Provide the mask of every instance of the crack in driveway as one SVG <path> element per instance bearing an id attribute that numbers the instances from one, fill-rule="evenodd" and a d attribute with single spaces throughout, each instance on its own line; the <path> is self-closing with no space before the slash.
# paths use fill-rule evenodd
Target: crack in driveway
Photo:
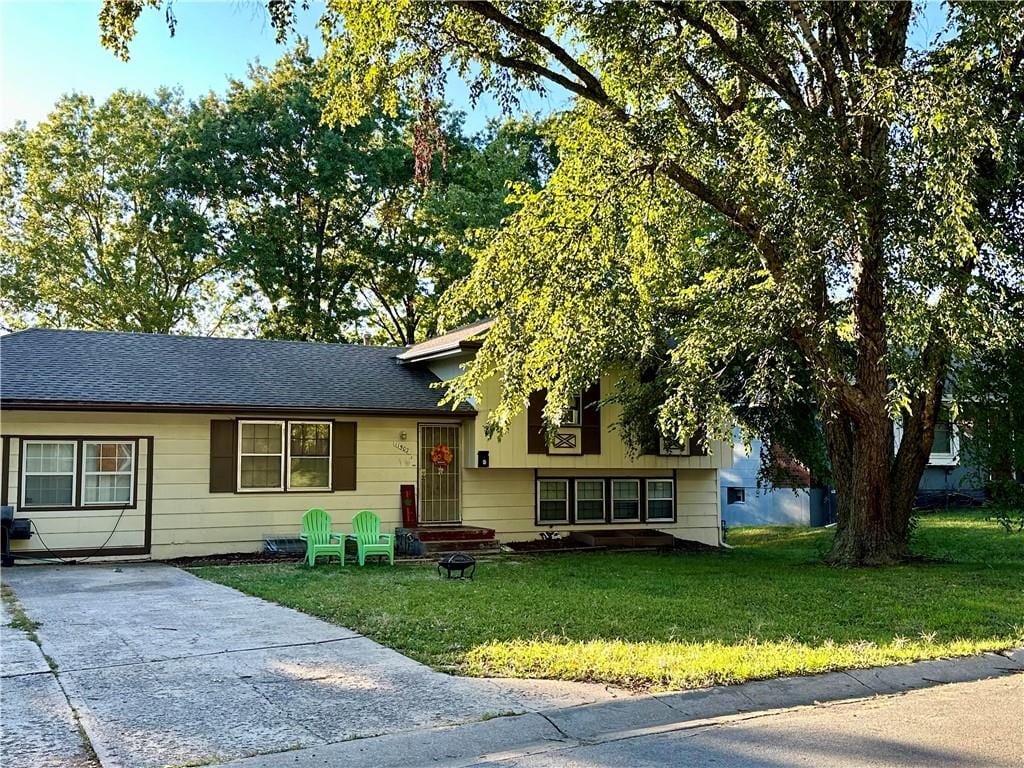
<path id="1" fill-rule="evenodd" d="M 83 672 L 160 663 L 200 658 L 269 650 L 274 650 L 324 645 L 358 639 L 363 639 L 363 635 L 351 635 L 353 636 L 306 642 L 267 645 L 244 648 L 222 650 L 131 661 L 117 662 L 102 665 L 74 667 L 59 667 L 59 673 Z M 40 673 L 24 673 L 8 676 L 15 677 Z"/>

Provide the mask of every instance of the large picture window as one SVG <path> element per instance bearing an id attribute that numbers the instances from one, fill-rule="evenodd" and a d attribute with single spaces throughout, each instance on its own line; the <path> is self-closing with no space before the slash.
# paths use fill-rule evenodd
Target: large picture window
<path id="1" fill-rule="evenodd" d="M 77 446 L 76 441 L 24 441 L 22 445 L 23 457 L 22 506 L 26 508 L 37 507 L 72 507 L 75 503 L 75 485 Z"/>
<path id="2" fill-rule="evenodd" d="M 131 504 L 133 500 L 134 470 L 134 442 L 113 442 L 85 441 L 82 474 L 82 505 L 98 505 Z"/>

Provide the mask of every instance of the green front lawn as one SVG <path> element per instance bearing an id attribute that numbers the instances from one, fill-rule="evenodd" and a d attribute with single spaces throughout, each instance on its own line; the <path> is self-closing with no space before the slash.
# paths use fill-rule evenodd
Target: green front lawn
<path id="1" fill-rule="evenodd" d="M 197 575 L 351 628 L 437 668 L 471 675 L 534 677 L 597 681 L 641 688 L 685 688 L 791 674 L 885 664 L 1000 649 L 1024 643 L 1024 536 L 1007 534 L 977 511 L 925 516 L 915 535 L 915 552 L 926 559 L 911 565 L 861 570 L 836 569 L 819 563 L 831 533 L 822 529 L 766 528 L 731 531 L 732 551 L 692 554 L 605 553 L 508 556 L 479 564 L 475 582 L 441 581 L 432 566 L 415 565 L 355 567 L 322 564 L 313 570 L 293 564 L 255 565 L 194 568 Z"/>

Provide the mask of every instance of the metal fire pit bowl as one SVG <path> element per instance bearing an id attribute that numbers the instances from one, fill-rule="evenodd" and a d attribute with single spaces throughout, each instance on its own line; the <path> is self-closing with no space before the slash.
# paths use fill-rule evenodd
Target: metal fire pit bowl
<path id="1" fill-rule="evenodd" d="M 446 573 L 448 578 L 466 578 L 472 580 L 475 572 L 476 562 L 474 558 L 463 553 L 454 553 L 444 557 L 438 561 L 437 569 L 439 576 L 445 576 Z"/>

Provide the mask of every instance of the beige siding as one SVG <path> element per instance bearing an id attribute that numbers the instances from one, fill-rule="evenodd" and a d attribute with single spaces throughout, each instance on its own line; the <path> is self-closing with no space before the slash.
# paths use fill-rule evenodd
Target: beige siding
<path id="1" fill-rule="evenodd" d="M 378 511 L 386 528 L 393 528 L 400 523 L 399 485 L 416 482 L 416 418 L 369 417 L 357 419 L 357 490 L 328 493 L 209 493 L 210 419 L 232 417 L 220 415 L 41 412 L 13 411 L 3 412 L 4 435 L 154 436 L 154 470 L 152 536 L 152 556 L 157 558 L 260 550 L 264 536 L 297 536 L 302 512 L 317 505 L 328 510 L 339 528 L 346 529 L 354 512 L 367 507 Z M 32 517 L 49 548 L 90 549 L 102 545 L 117 517 L 109 512 L 26 512 L 18 514 Z M 136 546 L 142 543 L 144 506 L 140 497 L 140 506 L 122 519 L 109 546 Z M 19 499 L 17 441 L 13 439 L 8 491 L 12 501 Z M 38 537 L 28 542 L 15 542 L 16 547 L 44 556 Z M 140 495 L 145 489 L 144 465 L 139 472 Z M 336 420 L 353 420 L 339 413 Z"/>
<path id="2" fill-rule="evenodd" d="M 677 518 L 675 523 L 631 523 L 564 525 L 535 524 L 535 471 L 531 469 L 470 469 L 465 472 L 463 502 L 464 518 L 467 523 L 495 529 L 499 538 L 504 541 L 523 541 L 537 538 L 541 531 L 553 530 L 561 532 L 617 528 L 649 528 L 668 532 L 680 538 L 715 545 L 719 543 L 719 494 L 717 469 L 679 470 L 676 474 L 676 504 Z M 671 471 L 645 469 L 628 471 L 586 470 L 563 471 L 547 469 L 536 471 L 538 477 L 672 477 Z"/>
<path id="3" fill-rule="evenodd" d="M 418 421 L 415 417 L 367 417 L 357 419 L 357 490 L 328 493 L 209 493 L 210 420 L 227 415 L 5 411 L 1 416 L 4 436 L 153 437 L 153 457 L 147 455 L 145 440 L 140 440 L 137 505 L 118 521 L 118 513 L 105 510 L 18 513 L 32 518 L 48 548 L 90 550 L 103 546 L 134 547 L 144 543 L 146 468 L 153 461 L 151 557 L 160 558 L 261 550 L 264 536 L 297 536 L 302 512 L 315 505 L 329 510 L 338 529 L 347 530 L 353 513 L 366 507 L 379 512 L 385 530 L 400 525 L 399 485 L 417 483 L 416 446 Z M 529 460 L 543 460 L 539 473 L 557 476 L 603 475 L 670 476 L 677 468 L 677 523 L 649 525 L 681 537 L 713 544 L 718 542 L 718 489 L 716 459 L 644 457 L 636 462 L 626 461 L 618 441 L 606 434 L 601 457 L 526 457 L 524 429 L 517 430 L 523 454 L 516 460 L 509 441 L 490 448 L 499 459 L 491 469 L 464 469 L 462 499 L 463 523 L 493 528 L 504 541 L 532 539 L 551 527 L 534 525 L 534 469 L 521 466 Z M 18 504 L 19 439 L 12 439 L 8 485 L 10 502 Z M 18 550 L 46 556 L 38 536 L 28 542 L 13 542 Z M 464 424 L 463 441 L 470 450 L 473 433 L 481 434 L 481 420 Z M 502 468 L 501 455 L 521 465 L 514 469 Z M 336 414 L 336 420 L 353 420 L 350 416 Z M 554 526 L 558 530 L 571 530 L 573 526 Z M 640 527 L 634 523 L 617 527 Z"/>

